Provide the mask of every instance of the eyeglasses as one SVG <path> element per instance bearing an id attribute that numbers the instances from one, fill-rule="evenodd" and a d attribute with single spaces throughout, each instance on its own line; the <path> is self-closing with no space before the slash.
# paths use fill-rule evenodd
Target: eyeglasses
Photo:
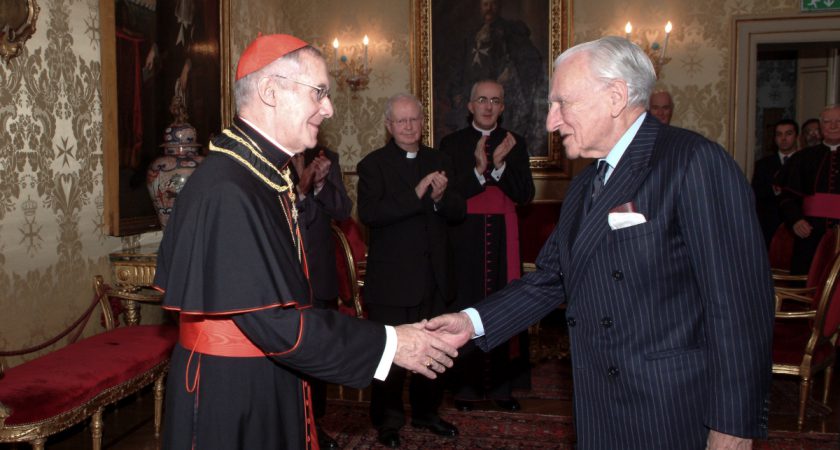
<path id="1" fill-rule="evenodd" d="M 272 74 L 271 76 L 288 80 L 298 84 L 306 86 L 311 88 L 315 91 L 316 95 L 316 101 L 321 102 L 325 98 L 330 97 L 330 88 L 323 86 L 316 86 L 296 80 L 290 78 L 282 75 L 276 74 Z"/>
<path id="2" fill-rule="evenodd" d="M 410 123 L 413 126 L 420 122 L 421 118 L 413 117 L 411 118 L 405 118 L 397 120 L 389 119 L 389 123 L 395 124 L 401 127 L 404 127 Z"/>
<path id="3" fill-rule="evenodd" d="M 495 105 L 499 105 L 503 103 L 503 99 L 498 97 L 494 97 L 490 98 L 483 96 L 481 96 L 477 98 L 472 100 L 472 101 L 477 103 L 481 105 L 483 105 L 489 102 L 490 104 Z"/>

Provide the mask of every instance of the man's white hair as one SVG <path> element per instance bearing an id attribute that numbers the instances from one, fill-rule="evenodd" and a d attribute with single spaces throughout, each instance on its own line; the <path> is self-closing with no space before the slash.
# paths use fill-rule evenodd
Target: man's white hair
<path id="1" fill-rule="evenodd" d="M 615 36 L 607 36 L 600 39 L 579 44 L 561 53 L 554 62 L 554 71 L 564 61 L 576 54 L 581 53 L 587 55 L 589 68 L 593 76 L 607 82 L 614 80 L 622 80 L 626 83 L 628 90 L 628 104 L 632 106 L 639 106 L 647 108 L 650 95 L 656 81 L 655 71 L 649 57 L 636 45 L 624 38 Z"/>

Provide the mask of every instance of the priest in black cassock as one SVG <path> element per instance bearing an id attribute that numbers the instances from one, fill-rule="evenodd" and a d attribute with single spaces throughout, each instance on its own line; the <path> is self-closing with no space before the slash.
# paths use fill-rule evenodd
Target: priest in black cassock
<path id="1" fill-rule="evenodd" d="M 503 86 L 492 80 L 481 80 L 473 85 L 468 106 L 471 116 L 471 125 L 443 138 L 439 148 L 453 160 L 453 186 L 467 201 L 467 214 L 464 220 L 451 226 L 450 237 L 455 256 L 456 292 L 455 302 L 450 308 L 457 311 L 470 307 L 520 275 L 519 241 L 515 206 L 528 203 L 533 199 L 535 190 L 530 169 L 527 148 L 524 138 L 499 126 L 500 117 L 505 108 Z M 515 337 L 509 345 L 500 346 L 487 353 L 476 351 L 463 355 L 456 364 L 454 371 L 455 388 L 454 397 L 457 407 L 463 411 L 471 410 L 477 401 L 494 400 L 499 407 L 506 410 L 518 410 L 521 406 L 511 394 L 513 380 L 520 365 L 511 364 L 511 355 L 519 355 L 516 359 L 528 361 L 527 347 Z"/>
<path id="2" fill-rule="evenodd" d="M 237 115 L 232 125 L 209 143 L 210 153 L 179 194 L 159 249 L 155 285 L 165 293 L 164 308 L 180 312 L 180 339 L 173 352 L 168 378 L 163 449 L 318 449 L 309 388 L 302 375 L 359 388 L 387 376 L 391 362 L 433 379 L 450 364 L 456 350 L 425 333 L 419 325 L 386 326 L 341 315 L 335 311 L 312 308 L 312 296 L 289 168 L 290 157 L 316 145 L 320 123 L 333 115 L 326 65 L 318 50 L 289 35 L 260 36 L 245 49 L 238 64 L 235 88 Z"/>
<path id="3" fill-rule="evenodd" d="M 786 163 L 786 170 L 781 171 L 776 180 L 784 187 L 779 197 L 779 206 L 784 222 L 789 226 L 796 236 L 791 264 L 791 274 L 807 274 L 815 252 L 822 237 L 828 226 L 834 225 L 834 220 L 810 216 L 804 210 L 804 199 L 816 193 L 840 194 L 840 155 L 837 150 L 840 145 L 840 105 L 832 105 L 825 108 L 820 115 L 820 128 L 823 138 L 822 143 L 799 151 Z"/>

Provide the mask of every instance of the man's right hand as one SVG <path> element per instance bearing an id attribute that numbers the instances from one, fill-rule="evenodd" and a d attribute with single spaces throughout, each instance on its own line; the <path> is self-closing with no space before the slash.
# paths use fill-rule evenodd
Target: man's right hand
<path id="1" fill-rule="evenodd" d="M 792 228 L 793 232 L 800 238 L 807 238 L 811 233 L 813 228 L 808 221 L 804 219 L 801 219 L 795 223 Z"/>
<path id="2" fill-rule="evenodd" d="M 435 379 L 438 373 L 442 373 L 453 365 L 453 360 L 458 354 L 457 349 L 443 340 L 424 330 L 425 321 L 417 323 L 395 326 L 397 337 L 397 349 L 394 359 L 394 364 L 416 373 L 421 374 L 431 379 Z"/>
<path id="3" fill-rule="evenodd" d="M 476 334 L 472 322 L 467 314 L 463 312 L 457 312 L 438 316 L 425 323 L 425 329 L 455 348 L 460 348 L 470 340 Z"/>

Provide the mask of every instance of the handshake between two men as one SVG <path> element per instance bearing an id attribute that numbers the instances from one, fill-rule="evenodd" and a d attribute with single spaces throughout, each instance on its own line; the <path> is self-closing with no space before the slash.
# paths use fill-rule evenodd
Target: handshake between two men
<path id="1" fill-rule="evenodd" d="M 474 336 L 474 327 L 466 313 L 461 312 L 441 315 L 430 320 L 424 320 L 418 323 L 402 325 L 395 327 L 398 343 L 393 363 L 415 373 L 421 374 L 431 379 L 435 379 L 437 375 L 452 367 L 454 358 L 458 355 L 457 349 L 467 343 Z"/>

